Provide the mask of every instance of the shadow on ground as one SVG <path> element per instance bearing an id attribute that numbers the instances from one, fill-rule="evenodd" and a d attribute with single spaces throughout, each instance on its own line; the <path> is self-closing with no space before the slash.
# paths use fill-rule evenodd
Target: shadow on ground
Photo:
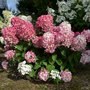
<path id="1" fill-rule="evenodd" d="M 22 79 L 15 80 L 8 77 L 8 73 L 6 72 L 2 72 L 0 69 L 0 90 L 90 90 L 90 64 L 85 66 L 80 66 L 78 69 L 77 74 L 73 75 L 73 78 L 71 82 L 69 83 L 52 84 L 44 83 L 40 83 L 36 82 L 32 81 L 34 82 L 28 80 Z"/>

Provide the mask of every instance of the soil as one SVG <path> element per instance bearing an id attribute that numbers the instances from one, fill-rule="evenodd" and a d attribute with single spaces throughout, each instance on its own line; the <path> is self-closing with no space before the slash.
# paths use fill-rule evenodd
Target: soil
<path id="1" fill-rule="evenodd" d="M 73 78 L 71 82 L 67 83 L 54 84 L 52 83 L 45 83 L 33 81 L 24 79 L 19 79 L 21 78 L 17 79 L 15 78 L 11 78 L 8 76 L 8 72 L 2 71 L 0 68 L 0 90 L 90 90 L 90 64 L 88 65 L 87 65 L 82 66 L 81 64 L 77 71 L 73 76 Z"/>

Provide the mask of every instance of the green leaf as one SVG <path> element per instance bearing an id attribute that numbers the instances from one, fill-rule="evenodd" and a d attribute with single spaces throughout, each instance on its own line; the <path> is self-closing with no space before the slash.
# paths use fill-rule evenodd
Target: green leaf
<path id="1" fill-rule="evenodd" d="M 47 66 L 47 62 L 43 62 L 43 65 Z"/>
<path id="2" fill-rule="evenodd" d="M 80 60 L 81 54 L 77 52 L 77 54 L 76 52 L 73 56 L 75 64 L 78 65 L 78 64 Z"/>
<path id="3" fill-rule="evenodd" d="M 66 66 L 66 64 L 62 64 L 60 68 L 60 70 L 64 70 Z"/>
<path id="4" fill-rule="evenodd" d="M 59 59 L 60 60 L 56 60 L 56 63 L 60 66 L 61 66 L 63 62 Z"/>
<path id="5" fill-rule="evenodd" d="M 23 58 L 25 54 L 25 53 L 23 51 L 22 56 Z"/>
<path id="6" fill-rule="evenodd" d="M 40 68 L 41 67 L 40 64 L 36 63 L 34 67 L 35 70 L 36 68 L 36 70 Z"/>
<path id="7" fill-rule="evenodd" d="M 16 49 L 20 51 L 24 50 L 23 49 L 23 46 L 21 45 L 16 45 L 15 48 Z"/>
<path id="8" fill-rule="evenodd" d="M 74 67 L 73 59 L 73 55 L 70 55 L 68 58 L 69 63 L 71 67 Z"/>
<path id="9" fill-rule="evenodd" d="M 55 54 L 52 55 L 52 60 L 55 61 L 57 59 L 57 55 Z"/>
<path id="10" fill-rule="evenodd" d="M 32 45 L 31 40 L 28 44 L 28 46 L 31 46 Z"/>
<path id="11" fill-rule="evenodd" d="M 53 65 L 47 65 L 47 67 L 46 67 L 48 71 L 54 70 L 55 68 L 55 66 Z"/>
<path id="12" fill-rule="evenodd" d="M 27 49 L 27 47 L 22 48 L 24 49 L 25 52 Z"/>
<path id="13" fill-rule="evenodd" d="M 35 71 L 33 69 L 29 74 L 30 77 L 34 77 L 35 75 Z"/>
<path id="14" fill-rule="evenodd" d="M 49 64 L 50 64 L 52 65 L 56 62 L 52 60 L 52 58 L 49 58 Z"/>
<path id="15" fill-rule="evenodd" d="M 16 57 L 22 56 L 21 55 L 21 53 L 16 53 Z"/>
<path id="16" fill-rule="evenodd" d="M 64 50 L 61 51 L 62 56 L 66 57 L 66 51 Z"/>

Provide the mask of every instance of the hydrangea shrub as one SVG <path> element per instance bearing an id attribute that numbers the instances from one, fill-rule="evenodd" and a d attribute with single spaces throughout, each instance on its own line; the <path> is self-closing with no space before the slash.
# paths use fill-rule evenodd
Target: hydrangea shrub
<path id="1" fill-rule="evenodd" d="M 71 24 L 69 22 L 65 21 L 61 23 L 57 26 L 54 25 L 53 20 L 53 16 L 49 15 L 40 15 L 42 16 L 38 17 L 35 25 L 33 25 L 33 23 L 27 21 L 15 16 L 16 17 L 11 18 L 11 26 L 3 28 L 2 31 L 2 35 L 4 39 L 5 43 L 5 47 L 4 45 L 5 51 L 5 55 L 6 59 L 3 63 L 2 61 L 2 65 L 5 70 L 8 68 L 13 71 L 15 71 L 15 70 L 21 75 L 25 76 L 29 76 L 29 78 L 35 79 L 39 79 L 43 81 L 52 81 L 57 82 L 57 83 L 62 81 L 66 82 L 70 82 L 72 78 L 72 72 L 76 71 L 75 70 L 75 68 L 78 64 L 80 62 L 84 64 L 90 62 L 89 57 L 90 57 L 90 53 L 87 47 L 87 43 L 88 44 L 90 40 L 89 36 L 89 32 L 88 30 L 84 30 L 81 32 L 74 32 L 73 33 Z"/>

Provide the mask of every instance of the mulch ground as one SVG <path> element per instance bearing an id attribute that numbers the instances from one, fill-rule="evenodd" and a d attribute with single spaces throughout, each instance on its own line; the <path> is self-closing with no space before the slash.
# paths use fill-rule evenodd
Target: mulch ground
<path id="1" fill-rule="evenodd" d="M 77 72 L 74 76 L 73 74 L 73 78 L 71 82 L 69 83 L 51 84 L 53 83 L 45 83 L 33 81 L 22 79 L 16 79 L 8 77 L 8 73 L 4 71 L 3 72 L 0 68 L 0 90 L 90 90 L 90 63 L 89 65 L 81 66 L 79 67 Z"/>

